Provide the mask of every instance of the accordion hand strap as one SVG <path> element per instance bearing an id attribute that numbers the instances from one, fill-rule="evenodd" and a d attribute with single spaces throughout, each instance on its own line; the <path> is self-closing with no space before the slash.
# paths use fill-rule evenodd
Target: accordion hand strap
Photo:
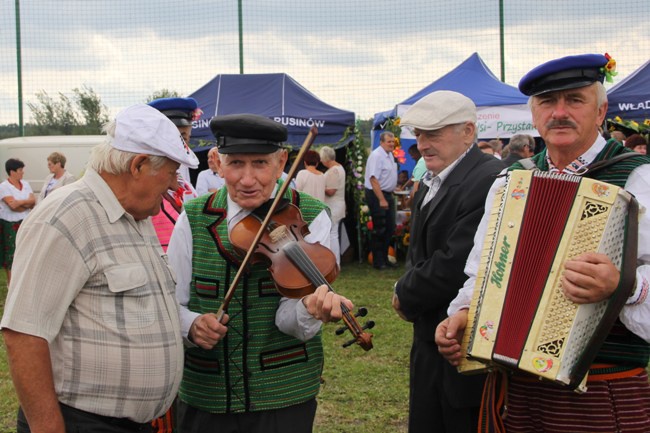
<path id="1" fill-rule="evenodd" d="M 577 174 L 582 175 L 589 173 L 589 175 L 593 174 L 593 173 L 608 167 L 617 163 L 620 161 L 631 157 L 640 156 L 640 154 L 633 152 L 626 152 L 605 160 L 594 162 L 578 172 Z"/>
<path id="2" fill-rule="evenodd" d="M 626 152 L 605 160 L 595 162 L 579 170 L 575 175 L 584 175 L 588 173 L 593 173 L 615 164 L 622 160 L 632 157 L 640 156 L 640 154 L 633 152 Z M 521 166 L 526 170 L 536 171 L 540 170 L 535 163 L 532 158 L 524 158 L 518 161 Z"/>

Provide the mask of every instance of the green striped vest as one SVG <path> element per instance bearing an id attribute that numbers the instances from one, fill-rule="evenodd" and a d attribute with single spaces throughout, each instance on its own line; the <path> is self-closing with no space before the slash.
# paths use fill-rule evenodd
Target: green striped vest
<path id="1" fill-rule="evenodd" d="M 229 319 L 227 336 L 211 350 L 204 350 L 198 347 L 186 349 L 184 374 L 179 393 L 180 400 L 209 413 L 240 413 L 283 408 L 313 399 L 318 393 L 323 360 L 321 332 L 306 343 L 280 332 L 275 325 L 275 315 L 280 298 L 270 274 L 264 265 L 255 265 L 241 278 L 228 309 Z M 189 309 L 201 313 L 217 311 L 238 269 L 240 257 L 236 256 L 230 243 L 227 228 L 227 189 L 223 188 L 213 194 L 199 197 L 184 205 L 191 228 L 193 243 Z M 288 189 L 284 197 L 300 208 L 304 219 L 310 223 L 326 206 L 310 196 Z"/>
<path id="2" fill-rule="evenodd" d="M 650 345 L 627 329 L 621 322 L 617 320 L 605 341 L 594 362 L 599 363 L 613 364 L 623 367 L 646 367 L 650 357 Z M 650 164 L 650 157 L 639 154 L 637 157 L 630 157 L 597 172 L 593 177 L 598 180 L 610 183 L 623 188 L 630 173 L 639 166 L 645 164 Z M 597 156 L 593 162 L 605 160 L 622 153 L 631 152 L 617 142 L 609 142 Z M 546 149 L 532 158 L 535 164 L 540 170 L 547 171 Z M 602 374 L 614 371 L 591 369 L 590 374 Z M 515 163 L 508 170 L 523 169 L 520 163 Z"/>

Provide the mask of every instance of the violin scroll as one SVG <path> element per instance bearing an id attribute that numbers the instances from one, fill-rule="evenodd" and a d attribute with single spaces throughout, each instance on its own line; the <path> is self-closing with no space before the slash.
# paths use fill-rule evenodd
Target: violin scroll
<path id="1" fill-rule="evenodd" d="M 358 322 L 355 318 L 358 317 L 364 317 L 367 313 L 367 308 L 361 307 L 356 314 L 352 315 L 348 309 L 344 307 L 343 321 L 347 325 L 336 330 L 336 335 L 341 335 L 346 331 L 350 331 L 354 337 L 353 339 L 343 344 L 342 347 L 346 348 L 356 343 L 366 351 L 368 351 L 373 348 L 372 339 L 373 335 L 363 330 L 372 329 L 375 325 L 375 321 L 368 321 L 364 326 L 360 326 Z"/>
<path id="2" fill-rule="evenodd" d="M 365 351 L 369 351 L 373 348 L 372 339 L 372 334 L 364 332 L 356 338 L 348 341 L 341 346 L 344 348 L 346 348 L 356 343 L 360 345 Z M 360 329 L 371 329 L 375 325 L 374 321 L 368 321 L 366 325 Z"/>

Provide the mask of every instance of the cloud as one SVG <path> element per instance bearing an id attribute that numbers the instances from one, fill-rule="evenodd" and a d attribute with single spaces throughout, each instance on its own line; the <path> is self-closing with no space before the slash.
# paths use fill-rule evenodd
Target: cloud
<path id="1" fill-rule="evenodd" d="M 476 51 L 498 78 L 500 74 L 499 18 L 496 3 L 476 0 L 441 0 L 433 4 L 428 0 L 376 0 L 282 1 L 252 0 L 243 2 L 244 24 L 244 72 L 249 73 L 286 72 L 326 103 L 355 112 L 363 119 L 388 109 L 456 67 Z M 134 2 L 127 0 L 60 0 L 56 2 L 22 2 L 23 58 L 23 98 L 33 102 L 37 91 L 44 90 L 53 95 L 86 85 L 92 88 L 113 113 L 130 104 L 141 102 L 154 91 L 165 88 L 189 95 L 219 73 L 239 73 L 239 38 L 236 2 L 197 0 L 179 7 L 176 1 Z M 647 60 L 650 36 L 648 26 L 629 24 L 650 21 L 650 9 L 642 6 L 646 0 L 620 0 L 613 15 L 612 5 L 604 0 L 593 0 L 588 9 L 563 0 L 521 1 L 505 4 L 505 80 L 514 86 L 525 72 L 546 59 L 584 52 L 609 52 L 618 60 L 620 80 Z M 17 121 L 16 56 L 12 13 L 0 15 L 0 124 Z M 12 10 L 14 1 L 0 0 L 3 10 Z M 31 115 L 25 106 L 26 120 Z"/>

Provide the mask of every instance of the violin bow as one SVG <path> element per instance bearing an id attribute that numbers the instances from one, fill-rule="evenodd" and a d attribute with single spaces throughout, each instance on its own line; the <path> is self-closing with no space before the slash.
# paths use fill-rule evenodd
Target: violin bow
<path id="1" fill-rule="evenodd" d="M 290 180 L 294 177 L 299 165 L 303 158 L 305 153 L 312 145 L 318 132 L 317 127 L 312 127 L 306 137 L 287 175 L 287 179 L 280 186 L 272 203 L 252 243 L 240 265 L 238 270 L 233 279 L 221 305 L 216 314 L 217 319 L 221 322 L 234 295 L 237 286 L 245 269 L 250 261 L 252 256 L 265 232 L 277 207 L 289 186 Z"/>

